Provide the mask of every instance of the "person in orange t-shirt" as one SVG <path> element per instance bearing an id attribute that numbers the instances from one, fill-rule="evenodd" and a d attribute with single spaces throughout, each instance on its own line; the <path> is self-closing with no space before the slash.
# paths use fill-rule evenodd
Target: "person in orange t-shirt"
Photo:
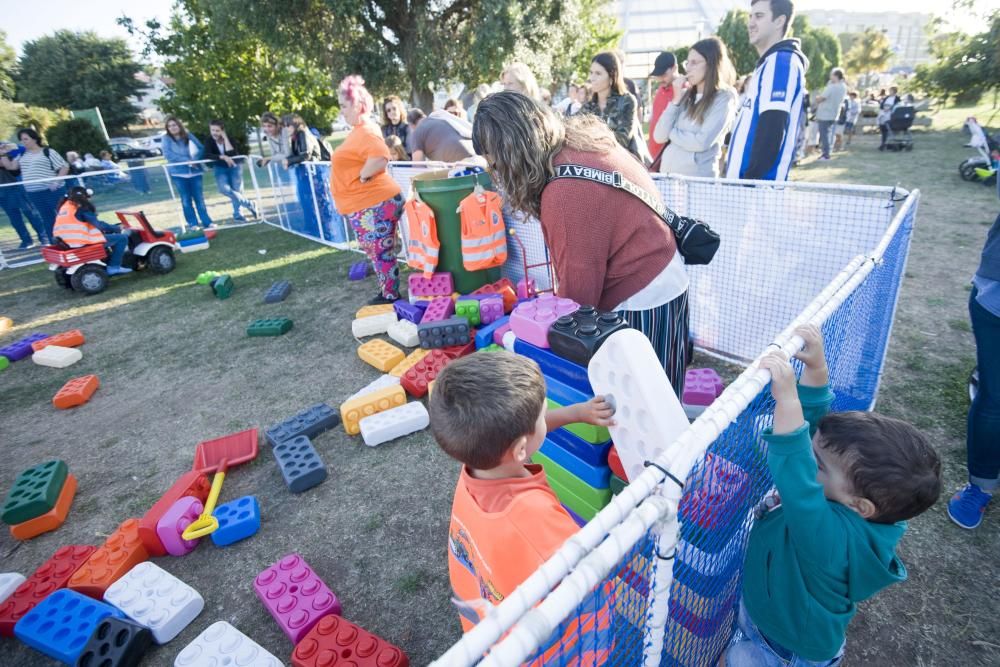
<path id="1" fill-rule="evenodd" d="M 605 426 L 613 424 L 613 407 L 601 396 L 587 402 L 547 411 L 545 381 L 535 361 L 507 352 L 473 354 L 451 362 L 436 378 L 429 406 L 431 430 L 443 451 L 463 464 L 454 497 L 448 543 L 450 579 L 463 630 L 468 632 L 492 606 L 501 603 L 579 529 L 548 485 L 543 467 L 529 462 L 532 455 L 538 451 L 548 431 L 571 423 L 582 422 Z M 600 620 L 580 620 L 576 634 L 609 622 L 610 612 L 607 608 L 595 615 Z"/>
<path id="2" fill-rule="evenodd" d="M 338 212 L 345 216 L 355 231 L 360 245 L 372 262 L 379 284 L 379 293 L 368 303 L 375 304 L 391 303 L 399 298 L 399 277 L 395 251 L 396 230 L 403 210 L 403 199 L 399 185 L 387 174 L 386 168 L 391 157 L 379 127 L 371 117 L 374 101 L 360 76 L 347 76 L 340 84 L 338 92 L 343 118 L 353 128 L 343 143 L 331 155 L 331 190 Z"/>

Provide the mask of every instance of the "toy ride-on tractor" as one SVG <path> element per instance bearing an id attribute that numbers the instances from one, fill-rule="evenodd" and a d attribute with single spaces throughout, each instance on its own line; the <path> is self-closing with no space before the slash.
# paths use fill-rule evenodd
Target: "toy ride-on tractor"
<path id="1" fill-rule="evenodd" d="M 43 259 L 49 263 L 58 285 L 88 294 L 98 294 L 106 288 L 108 281 L 107 262 L 110 257 L 110 250 L 105 244 L 94 244 L 71 248 L 56 238 L 56 243 L 42 248 Z M 174 251 L 178 248 L 175 234 L 170 231 L 157 230 L 153 228 L 142 211 L 135 212 L 117 211 L 116 215 L 121 223 L 122 233 L 128 235 L 128 243 L 121 266 L 134 270 L 142 270 L 147 268 L 154 273 L 161 274 L 170 273 L 176 266 Z"/>

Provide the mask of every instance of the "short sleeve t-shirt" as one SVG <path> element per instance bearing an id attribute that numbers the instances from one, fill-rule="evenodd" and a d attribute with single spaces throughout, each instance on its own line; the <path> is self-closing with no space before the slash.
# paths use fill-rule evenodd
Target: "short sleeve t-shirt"
<path id="1" fill-rule="evenodd" d="M 33 192 L 48 190 L 52 182 L 34 183 L 30 181 L 58 176 L 58 171 L 67 164 L 56 150 L 49 148 L 43 148 L 43 150 L 36 153 L 25 151 L 19 158 L 22 179 L 26 191 Z M 48 157 L 44 154 L 48 151 Z"/>
<path id="2" fill-rule="evenodd" d="M 390 160 L 391 155 L 378 127 L 370 123 L 363 123 L 353 129 L 343 143 L 332 153 L 330 182 L 331 190 L 338 212 L 346 215 L 369 208 L 394 197 L 402 192 L 399 186 L 384 170 L 365 183 L 360 182 L 360 173 L 368 159 L 380 157 Z"/>
<path id="3" fill-rule="evenodd" d="M 835 121 L 847 92 L 847 87 L 843 82 L 829 83 L 820 95 L 825 99 L 817 105 L 816 118 L 819 121 Z"/>
<path id="4" fill-rule="evenodd" d="M 409 137 L 409 152 L 422 151 L 428 160 L 455 162 L 467 159 L 475 155 L 471 139 L 471 124 L 441 111 L 437 111 L 421 121 Z"/>

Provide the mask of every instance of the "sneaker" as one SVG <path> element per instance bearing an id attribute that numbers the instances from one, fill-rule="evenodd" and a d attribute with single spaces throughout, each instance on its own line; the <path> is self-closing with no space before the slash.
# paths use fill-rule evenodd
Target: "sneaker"
<path id="1" fill-rule="evenodd" d="M 966 529 L 975 529 L 981 524 L 986 507 L 992 498 L 991 494 L 983 491 L 976 485 L 970 483 L 960 490 L 949 500 L 947 509 L 950 519 L 959 526 Z"/>
<path id="2" fill-rule="evenodd" d="M 250 201 L 249 206 L 252 219 L 256 220 L 260 218 L 259 212 L 256 203 Z"/>
<path id="3" fill-rule="evenodd" d="M 111 276 L 127 274 L 132 272 L 132 269 L 124 267 L 109 267 L 107 270 L 108 275 Z"/>
<path id="4" fill-rule="evenodd" d="M 831 158 L 828 156 L 822 156 L 817 160 L 820 161 L 829 161 Z"/>
<path id="5" fill-rule="evenodd" d="M 378 293 L 375 297 L 368 301 L 368 305 L 374 305 L 391 304 L 398 300 L 399 297 L 386 297 Z"/>
<path id="6" fill-rule="evenodd" d="M 26 241 L 22 241 L 20 245 L 19 244 L 19 249 L 23 250 L 31 248 L 34 246 L 34 242 L 30 239 Z"/>

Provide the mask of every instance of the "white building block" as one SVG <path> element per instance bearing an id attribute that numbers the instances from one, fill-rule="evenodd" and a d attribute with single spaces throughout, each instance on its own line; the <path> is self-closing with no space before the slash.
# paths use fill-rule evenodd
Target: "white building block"
<path id="1" fill-rule="evenodd" d="M 206 629 L 180 652 L 174 662 L 174 667 L 283 667 L 283 663 L 233 626 L 224 621 L 217 621 Z"/>
<path id="2" fill-rule="evenodd" d="M 426 428 L 429 424 L 429 415 L 423 404 L 419 402 L 411 402 L 398 407 L 360 419 L 360 428 L 365 444 L 369 446 L 375 446 L 417 431 Z"/>
<path id="3" fill-rule="evenodd" d="M 356 319 L 352 321 L 352 334 L 357 338 L 387 333 L 388 326 L 397 321 L 397 317 L 394 311 L 377 315 Z"/>
<path id="4" fill-rule="evenodd" d="M 202 610 L 205 604 L 201 595 L 190 586 L 153 563 L 147 561 L 137 565 L 107 589 L 104 595 L 104 600 L 118 608 L 134 621 L 150 629 L 157 644 L 164 644 L 178 635 Z"/>
<path id="5" fill-rule="evenodd" d="M 404 347 L 415 347 L 420 344 L 417 325 L 407 320 L 397 320 L 388 327 L 387 332 L 389 337 Z"/>
<path id="6" fill-rule="evenodd" d="M 400 378 L 388 374 L 384 374 L 345 400 L 345 403 L 365 394 L 382 389 L 389 386 L 400 384 Z"/>
<path id="7" fill-rule="evenodd" d="M 0 574 L 0 604 L 4 601 L 26 580 L 25 576 L 15 572 L 5 572 Z"/>
<path id="8" fill-rule="evenodd" d="M 32 354 L 32 359 L 35 364 L 48 367 L 57 368 L 64 368 L 73 365 L 82 359 L 82 351 L 77 348 L 72 348 L 50 345 Z"/>

